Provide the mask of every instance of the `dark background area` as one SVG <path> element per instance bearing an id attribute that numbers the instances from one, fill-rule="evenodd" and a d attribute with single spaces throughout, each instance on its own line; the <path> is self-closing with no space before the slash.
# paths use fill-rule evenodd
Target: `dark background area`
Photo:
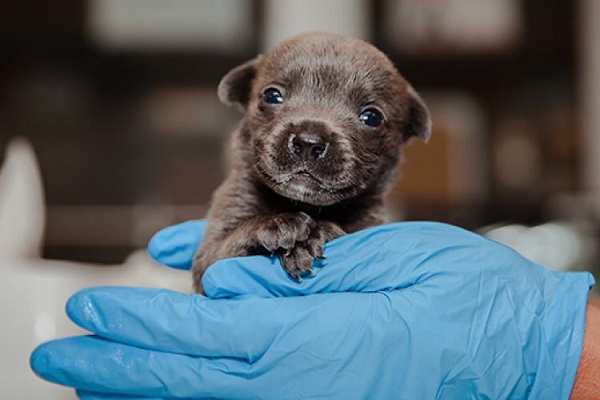
<path id="1" fill-rule="evenodd" d="M 137 207 L 169 205 L 171 213 L 160 222 L 171 223 L 203 215 L 212 192 L 226 172 L 221 154 L 222 141 L 241 114 L 218 104 L 215 92 L 219 79 L 231 68 L 260 52 L 259 38 L 265 13 L 263 1 L 253 0 L 250 15 L 254 33 L 247 46 L 234 54 L 205 49 L 164 51 L 134 50 L 106 51 L 91 41 L 87 26 L 88 6 L 87 2 L 70 0 L 55 3 L 37 0 L 4 3 L 0 15 L 0 44 L 3 52 L 0 64 L 0 150 L 16 135 L 24 136 L 32 142 L 41 166 L 48 208 L 45 256 L 99 262 L 117 262 L 148 238 L 148 231 L 131 240 Z M 372 1 L 370 9 L 373 42 L 390 56 L 404 75 L 427 98 L 427 93 L 464 93 L 477 107 L 482 124 L 479 168 L 485 181 L 477 196 L 449 196 L 437 191 L 429 192 L 418 184 L 426 180 L 437 189 L 453 184 L 443 170 L 448 166 L 432 155 L 448 153 L 436 137 L 445 137 L 434 116 L 434 141 L 413 153 L 424 160 L 411 161 L 411 147 L 406 152 L 408 168 L 391 197 L 392 206 L 400 209 L 399 218 L 448 221 L 474 230 L 500 221 L 537 225 L 557 216 L 549 211 L 548 199 L 581 191 L 577 91 L 578 79 L 577 2 L 554 0 L 525 0 L 521 2 L 522 31 L 517 42 L 507 50 L 483 52 L 443 52 L 415 55 L 399 50 L 381 24 L 387 14 L 385 1 Z M 528 182 L 512 185 L 502 177 L 502 163 L 495 163 L 496 153 L 503 145 L 503 126 L 514 120 L 527 122 L 527 129 L 520 133 L 539 156 L 539 173 Z M 199 116 L 206 115 L 205 126 L 151 123 L 155 111 L 184 98 L 186 108 L 196 97 Z M 94 239 L 86 239 L 87 231 L 101 229 Z M 414 165 L 427 165 L 416 171 Z"/>

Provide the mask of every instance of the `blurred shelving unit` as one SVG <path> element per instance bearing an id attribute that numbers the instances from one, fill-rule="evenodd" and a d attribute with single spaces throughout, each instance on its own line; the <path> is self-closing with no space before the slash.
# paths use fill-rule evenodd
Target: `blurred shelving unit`
<path id="1" fill-rule="evenodd" d="M 483 11 L 498 12 L 498 7 L 512 9 L 514 22 L 505 22 L 507 29 L 497 28 L 500 38 L 489 47 L 468 41 L 450 46 L 445 35 L 457 26 L 444 29 L 444 16 L 434 15 L 430 34 L 423 34 L 428 21 L 421 21 L 415 30 L 422 43 L 415 47 L 398 45 L 394 46 L 393 23 L 382 24 L 386 29 L 379 32 L 377 40 L 417 89 L 438 93 L 466 95 L 476 106 L 461 118 L 480 121 L 478 134 L 478 151 L 482 154 L 471 167 L 480 170 L 485 188 L 469 199 L 454 200 L 448 196 L 437 195 L 425 200 L 418 191 L 418 184 L 425 180 L 416 173 L 406 178 L 416 189 L 404 196 L 409 217 L 429 219 L 433 210 L 438 211 L 435 217 L 471 227 L 504 219 L 532 223 L 540 222 L 547 218 L 543 204 L 550 195 L 578 190 L 578 140 L 577 113 L 576 2 L 531 0 L 499 2 L 489 1 L 479 2 Z M 379 1 L 375 12 L 384 16 L 400 4 L 407 9 L 424 8 L 423 13 L 449 11 L 445 8 L 466 6 L 469 1 L 447 2 L 419 2 L 407 1 Z M 450 148 L 452 140 L 445 119 L 437 119 L 434 111 L 434 133 L 431 146 L 437 148 L 436 133 L 441 133 Z M 457 159 L 464 157 L 460 149 L 446 148 L 437 150 Z M 438 164 L 430 165 L 430 169 L 451 169 L 452 165 Z M 456 177 L 448 184 L 450 175 L 443 179 L 448 187 L 460 179 Z M 410 167 L 411 149 L 407 149 L 406 156 Z M 464 152 L 476 150 L 472 147 L 464 147 Z M 404 197 L 401 181 L 398 193 Z M 420 157 L 426 157 L 425 150 L 419 151 Z M 400 34 L 411 30 L 398 28 Z M 480 16 L 486 24 L 488 16 Z M 509 36 L 501 41 L 502 34 Z M 482 182 L 472 182 L 478 187 Z M 484 2 L 494 7 L 485 7 Z"/>

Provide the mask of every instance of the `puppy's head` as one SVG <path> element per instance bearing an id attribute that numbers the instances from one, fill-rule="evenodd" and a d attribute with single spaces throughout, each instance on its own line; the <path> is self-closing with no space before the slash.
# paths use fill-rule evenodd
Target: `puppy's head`
<path id="1" fill-rule="evenodd" d="M 376 193 L 384 190 L 399 160 L 401 145 L 412 137 L 429 138 L 431 126 L 429 115 L 424 103 L 384 54 L 368 43 L 354 38 L 327 33 L 311 33 L 301 35 L 284 42 L 269 53 L 236 67 L 223 78 L 218 89 L 220 100 L 227 104 L 236 104 L 244 108 L 246 114 L 242 129 L 240 149 L 249 158 L 257 175 L 270 188 L 284 197 L 319 206 L 331 205 L 367 192 Z"/>

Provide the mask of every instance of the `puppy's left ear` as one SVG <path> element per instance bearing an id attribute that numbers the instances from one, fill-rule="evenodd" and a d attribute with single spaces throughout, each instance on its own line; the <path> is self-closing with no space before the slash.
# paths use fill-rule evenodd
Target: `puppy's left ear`
<path id="1" fill-rule="evenodd" d="M 424 102 L 414 89 L 409 84 L 407 92 L 408 97 L 407 104 L 406 122 L 403 133 L 404 137 L 404 141 L 408 141 L 413 137 L 418 137 L 426 141 L 428 141 L 431 135 L 432 125 L 430 114 Z"/>
<path id="2" fill-rule="evenodd" d="M 256 75 L 258 64 L 262 56 L 259 56 L 240 65 L 232 69 L 223 77 L 218 86 L 218 96 L 222 103 L 229 105 L 235 104 L 245 108 L 249 102 L 252 83 Z"/>

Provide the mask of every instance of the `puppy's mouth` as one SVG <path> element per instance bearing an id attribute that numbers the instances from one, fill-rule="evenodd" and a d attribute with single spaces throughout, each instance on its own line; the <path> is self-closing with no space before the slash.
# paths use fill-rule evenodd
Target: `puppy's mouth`
<path id="1" fill-rule="evenodd" d="M 274 189 L 282 194 L 294 199 L 305 201 L 309 198 L 313 198 L 325 193 L 331 193 L 335 191 L 333 188 L 313 173 L 305 169 L 294 171 L 282 174 L 276 177 L 274 177 L 275 185 Z"/>
<path id="2" fill-rule="evenodd" d="M 280 173 L 273 175 L 268 173 L 257 164 L 257 169 L 266 184 L 277 193 L 287 198 L 315 205 L 324 206 L 333 204 L 346 197 L 351 190 L 343 185 L 338 185 L 330 183 L 320 178 L 309 170 L 304 168 L 288 172 Z"/>
<path id="3" fill-rule="evenodd" d="M 301 170 L 291 174 L 283 181 L 281 183 L 292 185 L 304 186 L 308 188 L 314 188 L 312 187 L 322 188 L 324 187 L 323 182 L 309 172 L 305 170 Z"/>

